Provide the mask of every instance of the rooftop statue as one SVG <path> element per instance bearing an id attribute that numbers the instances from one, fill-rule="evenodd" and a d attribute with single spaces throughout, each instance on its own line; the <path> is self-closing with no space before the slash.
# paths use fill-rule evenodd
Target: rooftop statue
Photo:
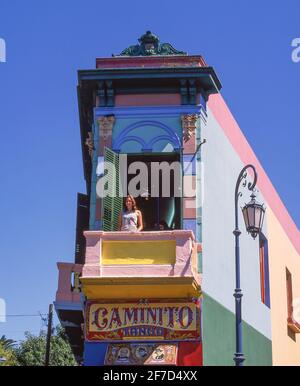
<path id="1" fill-rule="evenodd" d="M 163 55 L 187 55 L 186 52 L 176 50 L 171 44 L 167 43 L 160 43 L 159 38 L 150 31 L 148 31 L 138 39 L 139 44 L 130 46 L 122 51 L 118 56 L 142 56 Z"/>

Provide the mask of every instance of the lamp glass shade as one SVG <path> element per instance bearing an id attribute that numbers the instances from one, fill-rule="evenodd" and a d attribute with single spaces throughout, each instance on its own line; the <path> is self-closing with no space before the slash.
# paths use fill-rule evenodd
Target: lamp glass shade
<path id="1" fill-rule="evenodd" d="M 247 209 L 249 222 L 249 226 L 252 227 L 255 225 L 255 208 L 251 206 L 248 206 Z"/>
<path id="2" fill-rule="evenodd" d="M 265 209 L 262 204 L 258 204 L 255 200 L 253 196 L 251 200 L 248 204 L 246 204 L 242 210 L 246 228 L 247 232 L 251 234 L 254 239 L 262 230 Z"/>
<path id="3" fill-rule="evenodd" d="M 249 226 L 249 221 L 247 208 L 245 205 L 243 209 L 242 207 L 242 211 L 243 215 L 246 228 L 247 230 Z"/>
<path id="4" fill-rule="evenodd" d="M 259 229 L 261 229 L 262 222 L 261 224 L 261 222 L 263 215 L 261 208 L 262 207 L 256 206 L 255 209 L 255 227 Z"/>

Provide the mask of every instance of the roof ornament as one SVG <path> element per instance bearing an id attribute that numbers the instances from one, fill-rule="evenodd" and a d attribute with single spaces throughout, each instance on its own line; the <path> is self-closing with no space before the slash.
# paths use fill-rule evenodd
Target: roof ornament
<path id="1" fill-rule="evenodd" d="M 148 31 L 138 39 L 139 44 L 130 46 L 122 51 L 118 56 L 142 56 L 163 55 L 187 55 L 186 52 L 176 50 L 171 44 L 167 43 L 160 43 L 159 38 L 150 31 Z"/>

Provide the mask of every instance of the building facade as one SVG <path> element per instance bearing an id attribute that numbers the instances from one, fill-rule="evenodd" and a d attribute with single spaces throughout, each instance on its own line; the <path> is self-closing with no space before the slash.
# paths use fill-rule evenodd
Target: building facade
<path id="1" fill-rule="evenodd" d="M 232 233 L 234 225 L 234 188 L 240 170 L 250 162 L 258 171 L 257 198 L 267 206 L 266 216 L 261 234 L 254 241 L 243 228 L 241 238 L 241 280 L 243 292 L 243 339 L 246 365 L 300 364 L 300 263 L 299 259 L 300 243 L 299 232 L 220 94 L 221 84 L 213 68 L 200 56 L 190 56 L 159 40 L 148 30 L 139 40 L 139 44 L 127 48 L 120 55 L 96 59 L 96 69 L 78 71 L 78 95 L 83 161 L 87 194 L 78 194 L 75 263 L 58 263 L 59 280 L 55 306 L 60 322 L 65 328 L 76 359 L 85 365 L 155 364 L 182 365 L 232 365 L 235 348 L 235 321 L 233 292 L 235 284 L 234 238 Z M 138 207 L 143 215 L 144 229 L 140 232 L 121 232 L 118 228 L 118 218 L 123 206 L 123 199 L 134 187 Z M 247 200 L 249 191 L 245 188 L 243 199 Z M 244 221 L 240 212 L 240 225 Z"/>

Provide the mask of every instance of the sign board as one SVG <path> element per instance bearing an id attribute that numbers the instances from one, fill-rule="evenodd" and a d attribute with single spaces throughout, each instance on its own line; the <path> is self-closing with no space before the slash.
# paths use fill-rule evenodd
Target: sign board
<path id="1" fill-rule="evenodd" d="M 109 344 L 107 348 L 104 365 L 176 365 L 177 356 L 178 348 L 177 344 L 158 344 L 152 343 L 130 344 Z"/>
<path id="2" fill-rule="evenodd" d="M 177 340 L 181 341 L 200 340 L 200 310 L 198 302 L 188 301 L 176 301 L 172 300 L 168 301 L 148 301 L 133 301 L 114 303 L 88 302 L 86 309 L 86 340 L 91 341 L 136 341 L 140 340 L 144 341 L 149 340 L 153 341 L 160 340 Z"/>

